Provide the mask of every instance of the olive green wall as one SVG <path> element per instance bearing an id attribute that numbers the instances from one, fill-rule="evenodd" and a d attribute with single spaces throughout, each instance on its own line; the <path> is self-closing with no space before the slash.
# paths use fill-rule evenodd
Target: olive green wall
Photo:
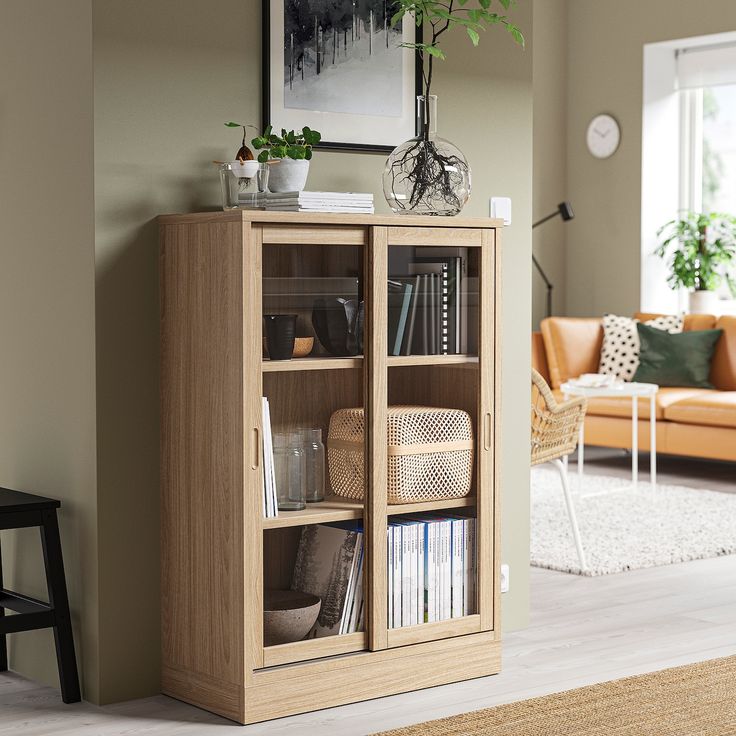
<path id="1" fill-rule="evenodd" d="M 91 0 L 3 0 L 0 20 L 0 314 L 0 485 L 61 498 L 60 524 L 77 650 L 85 692 L 90 699 L 97 698 L 97 554 L 94 339 L 94 262 L 92 52 Z M 14 532 L 1 532 L 6 586 L 44 599 L 46 592 L 39 535 L 35 528 Z M 47 683 L 58 683 L 52 631 L 46 630 L 9 636 L 10 668 Z"/>
<path id="2" fill-rule="evenodd" d="M 709 0 L 700 4 L 687 0 L 620 0 L 614 3 L 600 0 L 568 0 L 567 172 L 569 197 L 576 211 L 576 219 L 567 226 L 567 313 L 573 315 L 599 315 L 606 311 L 629 314 L 639 308 L 640 280 L 642 77 L 643 44 L 727 31 L 736 29 L 736 4 L 731 0 Z M 621 146 L 613 157 L 602 161 L 594 159 L 586 150 L 585 132 L 591 117 L 607 111 L 619 120 L 622 130 Z"/>
<path id="3" fill-rule="evenodd" d="M 535 37 L 533 67 L 533 94 L 534 100 L 533 123 L 533 221 L 538 220 L 554 211 L 559 203 L 567 199 L 566 123 L 567 109 L 567 0 L 533 0 Z M 553 313 L 563 313 L 565 308 L 566 278 L 565 238 L 567 225 L 559 217 L 545 223 L 534 231 L 533 244 L 537 259 L 553 285 Z M 532 275 L 532 326 L 537 330 L 539 322 L 546 315 L 547 290 L 541 276 L 533 268 Z"/>
<path id="4" fill-rule="evenodd" d="M 237 133 L 223 127 L 224 120 L 260 121 L 260 3 L 255 0 L 127 0 L 94 0 L 95 115 L 95 177 L 100 555 L 100 636 L 102 701 L 146 695 L 158 690 L 159 590 L 156 230 L 153 218 L 161 212 L 200 210 L 220 205 L 214 160 L 230 156 L 237 146 Z M 462 34 L 447 41 L 448 60 L 437 73 L 440 133 L 457 143 L 469 156 L 473 171 L 473 197 L 465 212 L 470 215 L 486 215 L 491 193 L 514 197 L 514 224 L 504 236 L 504 409 L 504 560 L 512 565 L 512 591 L 504 597 L 506 626 L 524 626 L 528 609 L 528 380 L 529 350 L 527 341 L 513 338 L 527 334 L 530 320 L 530 267 L 532 103 L 532 11 L 526 3 L 514 13 L 530 42 L 523 52 L 503 33 L 490 33 L 475 50 Z M 313 159 L 309 187 L 373 191 L 381 211 L 386 211 L 380 187 L 383 156 L 318 152 Z"/>

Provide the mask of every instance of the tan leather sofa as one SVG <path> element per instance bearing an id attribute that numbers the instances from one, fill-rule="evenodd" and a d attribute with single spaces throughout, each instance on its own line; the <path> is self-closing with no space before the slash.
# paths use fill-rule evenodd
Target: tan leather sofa
<path id="1" fill-rule="evenodd" d="M 658 393 L 656 403 L 657 452 L 730 461 L 736 461 L 736 316 L 686 315 L 684 329 L 691 330 L 719 328 L 724 331 L 716 346 L 710 378 L 716 390 L 662 387 Z M 554 317 L 541 322 L 541 333 L 534 333 L 532 343 L 533 366 L 545 377 L 557 396 L 561 396 L 560 385 L 568 379 L 587 373 L 597 373 L 603 335 L 602 320 Z M 631 449 L 631 400 L 626 398 L 596 398 L 589 401 L 585 424 L 586 444 L 625 449 Z M 642 399 L 639 406 L 639 450 L 649 450 L 649 399 Z M 644 321 L 658 315 L 639 313 L 636 317 Z"/>

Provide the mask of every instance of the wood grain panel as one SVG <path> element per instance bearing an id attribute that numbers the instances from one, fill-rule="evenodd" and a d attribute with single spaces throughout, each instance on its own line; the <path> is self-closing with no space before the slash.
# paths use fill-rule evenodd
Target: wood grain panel
<path id="1" fill-rule="evenodd" d="M 481 236 L 482 230 L 475 228 L 451 227 L 440 228 L 428 227 L 388 227 L 388 238 L 390 246 L 399 245 L 404 246 L 481 247 Z"/>
<path id="2" fill-rule="evenodd" d="M 428 221 L 426 217 L 405 215 L 351 215 L 347 214 L 270 212 L 254 210 L 210 212 L 187 214 L 164 214 L 157 218 L 160 225 L 189 223 L 194 224 L 204 221 L 221 221 L 227 219 L 239 219 L 255 223 L 291 224 L 304 226 L 327 225 L 380 227 L 427 227 Z M 503 226 L 503 220 L 490 218 L 450 217 L 432 217 L 431 228 L 499 228 Z"/>
<path id="3" fill-rule="evenodd" d="M 243 722 L 245 718 L 244 705 L 244 688 L 242 683 L 234 683 L 201 674 L 183 671 L 178 668 L 163 665 L 161 675 L 161 685 L 162 693 L 187 702 L 235 721 Z M 124 728 L 128 731 L 130 724 Z"/>
<path id="4" fill-rule="evenodd" d="M 493 277 L 494 281 L 493 300 L 493 353 L 494 357 L 493 374 L 493 429 L 494 433 L 492 449 L 493 455 L 493 526 L 494 530 L 493 551 L 493 602 L 494 606 L 493 627 L 496 632 L 501 632 L 501 578 L 500 574 L 501 554 L 502 457 L 501 440 L 503 428 L 502 385 L 502 278 L 502 229 L 496 229 L 489 232 L 486 237 L 493 246 Z"/>
<path id="5" fill-rule="evenodd" d="M 243 592 L 245 643 L 245 680 L 249 682 L 253 671 L 263 666 L 263 548 L 261 543 L 262 487 L 262 412 L 261 347 L 262 343 L 260 311 L 262 302 L 262 229 L 245 220 L 242 225 L 242 331 L 243 433 L 244 441 L 242 446 L 244 474 L 241 504 L 241 512 L 244 516 L 244 543 L 241 553 L 244 559 L 244 583 L 240 586 Z"/>
<path id="6" fill-rule="evenodd" d="M 496 673 L 501 667 L 500 643 L 493 641 L 489 632 L 423 644 L 374 652 L 362 653 L 256 673 L 253 684 L 248 693 L 247 723 L 409 691 Z"/>
<path id="7" fill-rule="evenodd" d="M 477 529 L 477 609 L 480 614 L 482 629 L 487 630 L 494 628 L 494 590 L 496 586 L 496 575 L 497 559 L 494 551 L 495 531 L 494 526 L 495 492 L 494 473 L 496 434 L 494 421 L 496 321 L 495 311 L 494 244 L 492 231 L 483 231 L 483 245 L 480 255 L 480 312 L 479 369 L 480 375 L 478 397 L 479 437 L 476 467 L 478 480 Z"/>
<path id="8" fill-rule="evenodd" d="M 264 667 L 278 666 L 295 662 L 299 662 L 362 651 L 366 649 L 367 639 L 365 632 L 357 632 L 349 634 L 313 639 L 269 647 L 264 650 Z"/>
<path id="9" fill-rule="evenodd" d="M 384 649 L 387 645 L 387 502 L 387 407 L 388 403 L 386 358 L 387 354 L 388 306 L 387 290 L 388 268 L 388 244 L 386 227 L 372 228 L 366 261 L 366 314 L 364 348 L 366 352 L 365 386 L 366 410 L 366 470 L 367 518 L 365 522 L 368 555 L 366 569 L 368 598 L 367 619 L 369 648 L 374 651 Z"/>
<path id="10" fill-rule="evenodd" d="M 160 246 L 161 328 L 161 445 L 162 653 L 164 666 L 228 682 L 243 682 L 243 473 L 243 404 L 242 367 L 236 356 L 243 351 L 243 303 L 241 222 L 226 220 L 187 226 L 168 226 L 162 229 Z"/>
<path id="11" fill-rule="evenodd" d="M 267 224 L 263 226 L 263 244 L 292 244 L 296 243 L 314 245 L 357 245 L 362 246 L 367 243 L 368 231 L 366 227 L 334 226 L 275 225 Z"/>
<path id="12" fill-rule="evenodd" d="M 480 615 L 471 615 L 460 618 L 393 629 L 388 630 L 388 645 L 392 647 L 403 646 L 477 633 L 481 631 Z"/>

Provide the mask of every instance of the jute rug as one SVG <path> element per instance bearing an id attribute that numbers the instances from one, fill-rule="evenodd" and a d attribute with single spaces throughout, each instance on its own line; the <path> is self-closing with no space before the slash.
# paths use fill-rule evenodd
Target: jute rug
<path id="1" fill-rule="evenodd" d="M 487 709 L 395 730 L 384 732 L 380 736 L 728 736 L 736 733 L 736 657 L 729 657 L 619 680 Z"/>
<path id="2" fill-rule="evenodd" d="M 736 494 L 659 484 L 654 495 L 649 483 L 640 481 L 638 491 L 619 489 L 627 482 L 619 478 L 584 474 L 585 493 L 605 493 L 586 497 L 574 497 L 580 531 L 589 569 L 581 572 L 573 541 L 557 471 L 542 467 L 531 470 L 531 565 L 577 574 L 602 575 L 736 553 Z M 574 468 L 570 474 L 571 486 L 576 487 L 577 477 Z"/>

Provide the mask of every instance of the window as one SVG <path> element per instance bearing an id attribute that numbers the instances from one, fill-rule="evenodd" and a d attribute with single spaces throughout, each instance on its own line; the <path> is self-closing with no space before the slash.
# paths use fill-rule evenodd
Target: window
<path id="1" fill-rule="evenodd" d="M 684 210 L 719 212 L 736 215 L 736 45 L 727 45 L 698 47 L 677 51 L 677 81 L 681 99 L 681 127 L 680 208 Z M 736 304 L 725 282 L 718 295 L 727 302 L 723 304 L 723 312 L 735 311 Z"/>

